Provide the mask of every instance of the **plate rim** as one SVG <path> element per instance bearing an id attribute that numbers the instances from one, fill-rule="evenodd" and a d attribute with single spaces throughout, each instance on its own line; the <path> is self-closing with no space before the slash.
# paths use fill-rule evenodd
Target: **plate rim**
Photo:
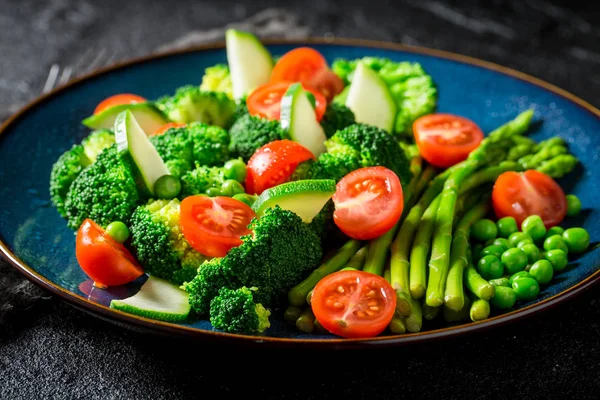
<path id="1" fill-rule="evenodd" d="M 480 321 L 446 327 L 429 331 L 353 339 L 340 338 L 318 339 L 272 337 L 265 335 L 255 335 L 237 334 L 199 329 L 167 322 L 154 320 L 126 313 L 91 301 L 82 296 L 68 291 L 39 274 L 15 255 L 0 238 L 0 255 L 14 268 L 35 284 L 52 293 L 76 308 L 83 310 L 112 323 L 131 324 L 138 328 L 147 329 L 156 333 L 172 334 L 200 339 L 214 339 L 249 344 L 301 345 L 341 348 L 368 345 L 404 345 L 417 342 L 421 343 L 442 338 L 451 338 L 456 336 L 478 332 L 517 321 L 531 314 L 547 310 L 588 289 L 600 280 L 600 269 L 575 285 L 546 299 L 517 310 Z M 458 53 L 426 47 L 392 42 L 343 37 L 329 38 L 309 37 L 294 39 L 270 38 L 260 38 L 265 45 L 324 45 L 362 47 L 393 50 L 445 59 L 489 70 L 527 82 L 560 96 L 588 111 L 600 121 L 600 110 L 585 100 L 555 85 L 533 76 L 503 65 Z M 78 77 L 69 82 L 33 99 L 21 108 L 0 125 L 0 137 L 15 122 L 36 106 L 79 83 L 97 78 L 109 72 L 153 60 L 190 53 L 225 49 L 225 41 L 220 41 L 168 51 L 156 52 L 139 57 L 131 58 L 96 70 Z"/>

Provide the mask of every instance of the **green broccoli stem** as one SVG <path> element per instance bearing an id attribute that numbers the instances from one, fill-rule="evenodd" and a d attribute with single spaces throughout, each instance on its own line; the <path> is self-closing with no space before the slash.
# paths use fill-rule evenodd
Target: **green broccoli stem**
<path id="1" fill-rule="evenodd" d="M 298 319 L 302 312 L 302 309 L 298 307 L 294 306 L 288 306 L 286 310 L 284 312 L 284 320 L 288 322 L 294 322 Z"/>
<path id="2" fill-rule="evenodd" d="M 312 333 L 315 328 L 315 317 L 311 307 L 306 307 L 296 321 L 296 327 L 300 330 L 307 333 Z"/>
<path id="3" fill-rule="evenodd" d="M 483 218 L 490 210 L 489 196 L 485 196 L 477 205 L 469 209 L 456 225 L 452 240 L 450 256 L 450 268 L 448 272 L 444 297 L 445 305 L 450 309 L 457 312 L 461 310 L 464 304 L 463 273 L 464 269 L 468 264 L 467 254 L 469 246 L 470 229 L 473 224 Z"/>
<path id="4" fill-rule="evenodd" d="M 443 305 L 444 299 L 444 292 L 449 266 L 449 256 L 452 239 L 452 231 L 455 212 L 455 207 L 458 196 L 458 191 L 464 180 L 474 172 L 479 164 L 472 159 L 465 163 L 450 176 L 445 183 L 442 191 L 440 203 L 436 217 L 435 224 L 435 233 L 432 242 L 432 247 L 429 265 L 429 278 L 426 291 L 426 300 L 427 304 L 434 307 Z"/>
<path id="5" fill-rule="evenodd" d="M 428 167 L 419 175 L 415 175 L 408 185 L 403 191 L 403 195 L 404 205 L 402 215 L 394 226 L 385 233 L 377 238 L 370 241 L 368 245 L 367 256 L 363 268 L 364 271 L 380 275 L 382 274 L 384 265 L 394 236 L 403 220 L 403 216 L 406 215 L 406 210 L 409 209 L 414 197 L 418 195 L 417 190 L 422 190 L 428 181 L 435 172 L 433 168 Z M 420 156 L 412 159 L 416 159 L 421 160 Z"/>
<path id="6" fill-rule="evenodd" d="M 401 225 L 397 235 L 391 246 L 391 256 L 390 260 L 391 278 L 391 285 L 395 289 L 397 296 L 397 304 L 396 308 L 399 314 L 403 316 L 409 316 L 411 308 L 411 297 L 409 293 L 409 273 L 410 267 L 409 258 L 409 251 L 413 242 L 415 232 L 423 214 L 432 201 L 438 196 L 443 187 L 445 178 L 440 174 L 431 181 L 429 186 L 425 191 L 417 203 L 410 210 Z"/>
<path id="7" fill-rule="evenodd" d="M 420 220 L 413 244 L 410 251 L 410 257 L 409 261 L 410 269 L 409 274 L 410 292 L 412 299 L 420 299 L 424 296 L 426 287 L 427 267 L 427 257 L 428 257 L 433 233 L 436 214 L 442 197 L 438 195 L 427 208 Z"/>
<path id="8" fill-rule="evenodd" d="M 288 299 L 291 305 L 297 306 L 301 306 L 305 304 L 307 295 L 316 285 L 324 277 L 343 268 L 350 259 L 359 249 L 361 245 L 360 241 L 352 239 L 347 242 L 330 258 L 313 271 L 311 273 L 306 279 L 297 285 L 288 292 Z"/>
<path id="9" fill-rule="evenodd" d="M 422 327 L 423 319 L 422 308 L 421 304 L 418 300 L 412 299 L 411 302 L 411 310 L 410 315 L 406 317 L 405 321 L 407 330 L 412 333 L 420 332 Z"/>
<path id="10" fill-rule="evenodd" d="M 438 315 L 440 308 L 441 307 L 432 307 L 423 302 L 422 307 L 422 311 L 423 317 L 427 320 L 432 320 Z"/>
<path id="11" fill-rule="evenodd" d="M 472 303 L 470 308 L 470 312 L 469 314 L 472 321 L 478 321 L 483 320 L 488 318 L 490 313 L 490 305 L 488 301 L 480 299 L 475 299 Z"/>

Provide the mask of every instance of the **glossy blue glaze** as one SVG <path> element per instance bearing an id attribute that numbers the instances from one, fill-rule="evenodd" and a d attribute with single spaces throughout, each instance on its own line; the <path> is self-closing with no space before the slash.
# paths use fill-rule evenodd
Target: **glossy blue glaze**
<path id="1" fill-rule="evenodd" d="M 217 49 L 169 56 L 114 70 L 76 84 L 36 105 L 13 122 L 0 137 L 0 238 L 16 256 L 44 277 L 72 293 L 106 305 L 115 297 L 125 297 L 136 291 L 143 279 L 124 287 L 105 291 L 93 288 L 78 266 L 74 255 L 75 236 L 49 202 L 48 185 L 51 166 L 61 153 L 84 138 L 89 131 L 79 122 L 91 113 L 98 102 L 109 95 L 121 92 L 132 92 L 151 99 L 173 92 L 177 87 L 187 84 L 200 84 L 204 67 L 226 61 L 225 51 Z M 535 108 L 535 119 L 544 123 L 532 136 L 538 141 L 558 134 L 566 139 L 572 152 L 582 161 L 582 165 L 560 182 L 567 193 L 574 193 L 582 200 L 583 212 L 579 217 L 567 220 L 565 224 L 583 226 L 590 232 L 593 245 L 600 240 L 600 205 L 597 199 L 600 195 L 600 120 L 588 110 L 546 89 L 513 77 L 477 66 L 442 58 L 393 50 L 354 46 L 330 45 L 314 45 L 330 62 L 339 57 L 354 58 L 369 55 L 418 62 L 432 75 L 439 89 L 438 111 L 462 115 L 472 119 L 488 132 L 530 107 Z M 536 302 L 562 292 L 598 271 L 600 264 L 600 249 L 595 249 L 578 258 L 548 286 L 544 288 Z M 332 336 L 300 334 L 294 327 L 284 325 L 275 315 L 271 328 L 264 335 L 291 338 L 327 338 Z M 186 325 L 205 330 L 213 330 L 208 321 L 194 321 Z M 293 47 L 289 45 L 274 45 L 269 48 L 275 54 L 282 54 Z"/>

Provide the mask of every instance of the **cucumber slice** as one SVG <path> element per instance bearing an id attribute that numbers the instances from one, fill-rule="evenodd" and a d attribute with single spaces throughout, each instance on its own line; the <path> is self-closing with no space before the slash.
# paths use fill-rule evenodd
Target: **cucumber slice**
<path id="1" fill-rule="evenodd" d="M 240 99 L 255 88 L 268 82 L 273 66 L 273 60 L 269 51 L 267 50 L 256 36 L 248 32 L 239 31 L 234 29 L 228 29 L 225 36 L 226 40 L 226 50 L 232 85 L 232 92 L 235 99 Z"/>
<path id="2" fill-rule="evenodd" d="M 287 130 L 291 140 L 298 142 L 308 149 L 316 156 L 326 151 L 324 143 L 327 138 L 321 125 L 317 120 L 315 111 L 306 93 L 300 83 L 294 83 L 288 88 L 281 101 L 280 123 L 283 129 Z"/>
<path id="3" fill-rule="evenodd" d="M 130 156 L 138 170 L 133 172 L 140 174 L 149 192 L 154 196 L 154 183 L 161 177 L 165 175 L 169 175 L 170 171 L 145 133 L 130 110 L 125 110 L 116 117 L 114 128 L 115 138 L 117 149 L 121 154 Z"/>
<path id="4" fill-rule="evenodd" d="M 142 129 L 146 134 L 150 134 L 154 132 L 160 127 L 169 121 L 163 113 L 151 103 L 136 103 L 132 104 L 124 104 L 111 107 L 98 114 L 90 116 L 81 122 L 90 129 L 113 129 L 115 122 L 117 116 L 124 111 L 128 110 L 132 112 Z"/>
<path id="5" fill-rule="evenodd" d="M 184 320 L 188 317 L 191 308 L 188 299 L 188 293 L 177 286 L 163 279 L 151 276 L 147 280 L 136 294 L 128 298 L 120 300 L 112 300 L 110 304 L 111 308 L 143 317 L 165 321 L 180 321 Z"/>
<path id="6" fill-rule="evenodd" d="M 280 206 L 283 209 L 289 210 L 300 216 L 304 222 L 310 223 L 315 216 L 319 213 L 330 198 L 332 197 L 336 190 L 336 181 L 329 179 L 323 179 L 321 180 L 303 180 L 284 183 L 266 190 L 261 194 L 252 207 L 259 217 L 263 214 L 265 210 L 276 205 Z"/>
<path id="7" fill-rule="evenodd" d="M 361 62 L 359 62 L 355 71 L 353 79 L 349 87 L 346 100 L 346 106 L 353 111 L 357 122 L 375 126 L 390 132 L 393 130 L 397 107 L 384 81 L 380 78 L 376 72 Z"/>

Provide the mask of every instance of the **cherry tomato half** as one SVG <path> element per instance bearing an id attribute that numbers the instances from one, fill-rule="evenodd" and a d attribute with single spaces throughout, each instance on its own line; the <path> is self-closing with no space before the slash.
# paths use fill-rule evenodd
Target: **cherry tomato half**
<path id="1" fill-rule="evenodd" d="M 224 257 L 232 247 L 236 247 L 242 244 L 241 236 L 250 234 L 249 224 L 256 214 L 247 204 L 233 198 L 220 196 L 210 197 L 203 195 L 193 195 L 185 198 L 180 205 L 180 227 L 185 238 L 194 249 L 203 254 L 210 257 Z"/>
<path id="2" fill-rule="evenodd" d="M 108 108 L 118 105 L 139 103 L 148 101 L 146 99 L 140 96 L 134 94 L 126 93 L 121 94 L 117 94 L 109 97 L 100 102 L 94 110 L 94 114 L 98 114 Z"/>
<path id="3" fill-rule="evenodd" d="M 403 210 L 403 192 L 400 180 L 394 172 L 382 166 L 377 166 L 358 169 L 348 174 L 337 183 L 336 190 L 332 198 L 335 206 L 334 221 L 341 231 L 352 238 L 360 240 L 369 240 L 380 236 L 393 227 L 399 219 Z"/>
<path id="4" fill-rule="evenodd" d="M 85 219 L 78 230 L 76 240 L 76 257 L 80 266 L 85 273 L 94 281 L 94 285 L 98 287 L 117 286 L 126 284 L 138 278 L 144 273 L 143 269 L 138 263 L 131 253 L 121 244 L 117 242 L 108 235 L 105 230 L 90 219 Z"/>
<path id="5" fill-rule="evenodd" d="M 492 191 L 492 202 L 495 213 L 499 219 L 508 216 L 514 217 L 520 227 L 524 219 L 531 215 L 539 215 L 547 228 L 560 224 L 566 215 L 567 207 L 566 197 L 561 187 L 550 176 L 535 170 L 528 170 L 524 172 L 505 172 L 497 178 Z"/>
<path id="6" fill-rule="evenodd" d="M 280 120 L 281 100 L 288 88 L 294 82 L 286 81 L 280 82 L 268 83 L 257 88 L 247 97 L 246 102 L 249 114 L 272 120 Z M 327 104 L 327 101 L 321 93 L 315 89 L 303 84 L 303 89 L 312 93 L 315 98 L 315 111 L 317 120 L 320 121 L 324 115 Z"/>
<path id="7" fill-rule="evenodd" d="M 185 127 L 186 125 L 187 124 L 183 123 L 170 122 L 165 124 L 160 127 L 154 132 L 150 136 L 155 136 L 160 135 L 164 133 L 168 130 L 172 128 L 176 128 Z"/>
<path id="8" fill-rule="evenodd" d="M 315 158 L 312 152 L 300 144 L 290 140 L 285 139 L 274 141 L 266 144 L 257 150 L 249 160 L 247 164 L 247 173 L 245 183 L 246 192 L 252 194 L 260 194 L 265 190 L 274 186 L 287 182 L 299 163 Z"/>
<path id="9" fill-rule="evenodd" d="M 450 114 L 437 113 L 423 116 L 417 119 L 413 125 L 413 132 L 417 146 L 422 157 L 431 164 L 438 167 L 446 168 L 466 159 L 471 151 L 478 147 L 484 136 L 482 130 L 472 121 L 466 118 Z"/>
<path id="10" fill-rule="evenodd" d="M 393 288 L 384 278 L 368 272 L 347 270 L 333 273 L 320 280 L 314 289 L 311 299 L 311 307 L 315 317 L 324 328 L 336 335 L 348 338 L 373 337 L 381 333 L 389 324 L 394 314 L 396 306 L 396 294 Z"/>
<path id="11" fill-rule="evenodd" d="M 275 65 L 271 73 L 270 82 L 279 82 L 283 81 L 300 82 L 321 92 L 325 97 L 327 101 L 331 101 L 335 95 L 341 92 L 344 86 L 344 82 L 328 68 L 326 60 L 322 54 L 316 50 L 308 47 L 298 47 L 284 54 Z"/>

